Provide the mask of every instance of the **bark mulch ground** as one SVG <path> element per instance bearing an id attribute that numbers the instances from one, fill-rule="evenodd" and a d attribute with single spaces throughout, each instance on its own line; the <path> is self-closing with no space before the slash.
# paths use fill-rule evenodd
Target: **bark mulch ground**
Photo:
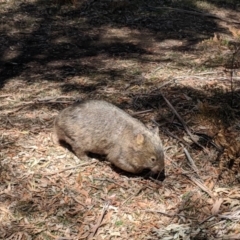
<path id="1" fill-rule="evenodd" d="M 111 0 L 73 1 L 1 0 L 0 5 L 0 176 L 0 239 L 10 240 L 41 239 L 164 239 L 240 239 L 240 34 L 239 1 L 190 1 L 143 1 Z M 95 159 L 85 163 L 67 149 L 52 142 L 52 129 L 55 116 L 63 109 L 79 99 L 104 99 L 120 107 L 145 123 L 158 125 L 166 157 L 165 179 L 127 174 L 113 167 L 107 161 Z"/>

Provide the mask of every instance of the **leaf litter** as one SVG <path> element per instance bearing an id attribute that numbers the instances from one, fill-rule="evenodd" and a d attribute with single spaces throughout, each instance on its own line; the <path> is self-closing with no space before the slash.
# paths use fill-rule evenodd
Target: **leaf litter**
<path id="1" fill-rule="evenodd" d="M 239 46 L 237 25 L 228 23 L 223 20 L 230 10 L 219 12 L 214 8 L 213 14 L 219 14 L 219 25 L 229 30 L 230 34 L 223 33 L 214 35 L 206 34 L 194 47 L 194 52 L 176 50 L 184 45 L 184 41 L 171 40 L 157 41 L 155 36 L 161 37 L 162 28 L 169 39 L 175 37 L 177 33 L 172 30 L 171 24 L 178 23 L 181 31 L 189 20 L 187 13 L 199 16 L 191 7 L 182 11 L 183 5 L 166 7 L 164 12 L 154 0 L 148 7 L 144 1 L 135 2 L 121 1 L 117 4 L 113 1 L 69 1 L 74 6 L 62 5 L 65 1 L 57 1 L 53 4 L 42 3 L 38 5 L 34 5 L 35 1 L 3 1 L 1 12 L 9 25 L 2 25 L 1 39 L 11 49 L 5 53 L 3 73 L 8 77 L 11 69 L 17 71 L 3 85 L 0 91 L 1 106 L 0 133 L 0 239 L 176 239 L 240 239 L 240 216 L 239 157 L 240 153 L 239 136 L 239 51 L 233 46 Z M 166 155 L 165 181 L 127 174 L 113 167 L 106 161 L 93 160 L 89 162 L 83 162 L 66 149 L 53 143 L 52 128 L 54 119 L 58 112 L 79 97 L 105 99 L 114 103 L 146 123 L 158 124 Z M 20 35 L 33 33 L 37 26 L 42 26 L 26 50 L 37 58 L 26 61 L 27 55 L 21 57 L 25 67 L 21 69 L 21 58 L 17 58 L 25 39 Z M 66 20 L 69 23 L 66 36 L 55 40 L 64 45 L 50 45 L 46 40 L 45 30 L 57 35 L 64 26 Z M 47 64 L 38 64 L 43 61 L 46 48 L 50 54 L 56 57 Z M 76 42 L 80 36 L 86 49 L 76 48 Z M 82 21 L 79 31 L 83 34 L 78 36 L 74 27 L 77 21 Z M 24 14 L 33 12 L 35 6 L 40 9 L 34 18 Z M 191 38 L 196 25 L 189 25 L 187 32 Z M 205 26 L 200 17 L 195 18 L 199 28 Z M 68 58 L 68 54 L 76 54 L 81 60 Z M 82 7 L 80 17 L 74 18 L 77 11 L 78 7 Z M 58 54 L 65 49 L 69 50 L 63 58 Z M 10 13 L 19 9 L 12 22 Z M 71 33 L 74 39 L 73 43 L 68 44 Z M 44 15 L 50 22 L 41 22 Z M 162 25 L 161 21 L 168 19 L 167 25 Z M 139 36 L 149 40 L 144 42 L 139 40 Z M 130 45 L 122 46 L 122 41 L 126 41 Z M 42 51 L 35 53 L 37 45 Z M 85 43 L 95 41 L 90 47 Z M 235 16 L 237 12 L 232 10 L 231 14 Z M 160 31 L 154 33 L 148 29 Z M 91 54 L 97 51 L 98 55 Z M 80 69 L 79 64 L 85 67 Z"/>

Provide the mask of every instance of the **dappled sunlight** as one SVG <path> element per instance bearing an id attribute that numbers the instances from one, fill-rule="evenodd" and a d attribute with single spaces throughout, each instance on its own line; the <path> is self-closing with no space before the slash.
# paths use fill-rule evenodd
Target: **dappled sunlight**
<path id="1" fill-rule="evenodd" d="M 110 0 L 93 1 L 85 0 L 39 0 L 15 1 L 1 1 L 0 40 L 0 226 L 0 239 L 22 240 L 27 239 L 152 239 L 240 239 L 240 200 L 239 196 L 240 152 L 240 83 L 239 0 L 178 1 Z M 151 128 L 158 124 L 165 154 L 165 174 L 154 176 L 144 173 L 136 175 L 126 173 L 105 161 L 105 156 L 94 156 L 88 162 L 78 158 L 71 152 L 71 147 L 56 144 L 53 132 L 54 120 L 60 111 L 75 102 L 90 99 L 102 99 L 116 105 Z M 127 140 L 122 137 L 119 146 Z M 90 120 L 97 122 L 98 118 Z"/>

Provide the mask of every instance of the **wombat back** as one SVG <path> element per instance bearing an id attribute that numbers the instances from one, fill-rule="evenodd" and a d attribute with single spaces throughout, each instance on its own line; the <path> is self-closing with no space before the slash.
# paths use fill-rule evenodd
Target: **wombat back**
<path id="1" fill-rule="evenodd" d="M 55 121 L 55 132 L 59 140 L 64 141 L 70 145 L 75 153 L 80 158 L 86 158 L 88 152 L 106 155 L 108 160 L 113 164 L 126 171 L 134 173 L 138 173 L 147 168 L 155 172 L 159 172 L 163 170 L 164 166 L 164 157 L 162 144 L 159 136 L 158 129 L 150 130 L 142 123 L 117 107 L 104 101 L 92 100 L 88 101 L 77 103 L 63 110 L 57 117 Z"/>

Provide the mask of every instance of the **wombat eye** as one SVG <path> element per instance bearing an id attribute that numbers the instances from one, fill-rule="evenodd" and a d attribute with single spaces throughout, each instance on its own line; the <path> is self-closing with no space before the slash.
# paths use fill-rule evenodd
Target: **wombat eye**
<path id="1" fill-rule="evenodd" d="M 154 162 L 156 161 L 156 158 L 155 157 L 151 157 L 151 161 Z"/>

